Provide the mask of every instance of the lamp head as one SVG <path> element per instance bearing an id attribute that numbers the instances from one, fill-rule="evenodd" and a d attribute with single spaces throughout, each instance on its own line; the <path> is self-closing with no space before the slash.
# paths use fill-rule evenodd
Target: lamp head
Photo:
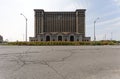
<path id="1" fill-rule="evenodd" d="M 21 12 L 20 15 L 23 15 Z"/>

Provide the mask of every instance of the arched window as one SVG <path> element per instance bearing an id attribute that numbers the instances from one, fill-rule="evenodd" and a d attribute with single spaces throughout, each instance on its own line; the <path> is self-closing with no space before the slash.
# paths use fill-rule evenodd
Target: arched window
<path id="1" fill-rule="evenodd" d="M 58 36 L 58 41 L 62 41 L 62 36 Z"/>
<path id="2" fill-rule="evenodd" d="M 74 36 L 70 36 L 70 41 L 74 41 Z"/>
<path id="3" fill-rule="evenodd" d="M 46 36 L 46 41 L 50 41 L 50 36 Z"/>

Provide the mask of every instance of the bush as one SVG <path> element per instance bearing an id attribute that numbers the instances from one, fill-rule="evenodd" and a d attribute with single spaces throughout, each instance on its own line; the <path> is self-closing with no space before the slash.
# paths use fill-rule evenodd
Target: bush
<path id="1" fill-rule="evenodd" d="M 64 41 L 50 41 L 46 42 L 8 42 L 7 45 L 24 45 L 33 46 L 37 46 L 50 45 L 113 45 L 117 44 L 117 43 L 110 41 L 94 41 L 96 42 L 92 41 L 87 42 L 85 41 L 81 42 L 77 41 L 76 42 Z"/>

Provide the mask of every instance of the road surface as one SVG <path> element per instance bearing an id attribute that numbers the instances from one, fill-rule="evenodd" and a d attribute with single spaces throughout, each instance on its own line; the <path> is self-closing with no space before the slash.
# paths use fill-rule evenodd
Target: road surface
<path id="1" fill-rule="evenodd" d="M 120 46 L 0 46 L 0 79 L 120 79 Z"/>

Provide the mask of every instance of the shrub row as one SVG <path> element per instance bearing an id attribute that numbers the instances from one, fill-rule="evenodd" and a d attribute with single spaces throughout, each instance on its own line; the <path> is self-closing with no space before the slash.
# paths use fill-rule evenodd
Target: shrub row
<path id="1" fill-rule="evenodd" d="M 89 42 L 73 42 L 59 41 L 51 41 L 47 42 L 9 42 L 8 45 L 26 45 L 30 46 L 30 45 L 34 46 L 38 46 L 49 45 L 114 45 L 117 43 L 110 41 L 103 41 Z"/>

